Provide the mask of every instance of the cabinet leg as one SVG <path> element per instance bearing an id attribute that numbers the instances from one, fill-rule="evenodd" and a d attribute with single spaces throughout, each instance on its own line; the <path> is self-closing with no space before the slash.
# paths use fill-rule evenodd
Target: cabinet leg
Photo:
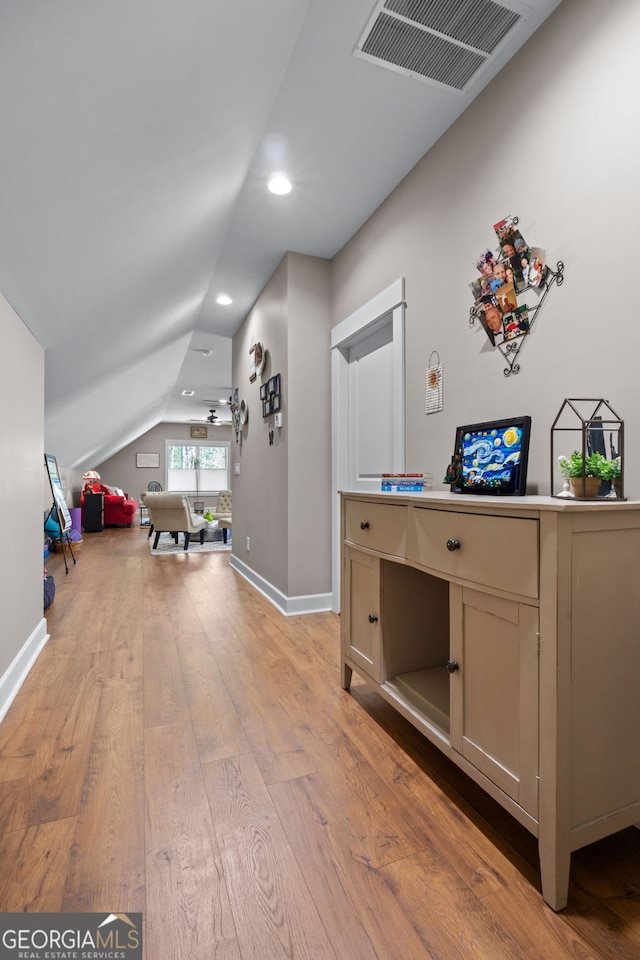
<path id="1" fill-rule="evenodd" d="M 556 912 L 562 910 L 567 906 L 571 856 L 568 844 L 566 849 L 558 850 L 553 854 L 546 853 L 540 848 L 540 862 L 542 895 L 547 904 Z"/>
<path id="2" fill-rule="evenodd" d="M 342 673 L 341 684 L 343 689 L 346 690 L 350 689 L 353 669 L 345 663 L 342 663 Z"/>

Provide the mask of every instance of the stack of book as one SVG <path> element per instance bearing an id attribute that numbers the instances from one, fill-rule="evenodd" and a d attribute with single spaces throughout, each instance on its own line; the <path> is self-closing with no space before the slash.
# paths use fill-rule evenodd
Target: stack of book
<path id="1" fill-rule="evenodd" d="M 427 482 L 424 473 L 383 473 L 381 476 L 381 491 L 406 492 L 422 492 Z"/>

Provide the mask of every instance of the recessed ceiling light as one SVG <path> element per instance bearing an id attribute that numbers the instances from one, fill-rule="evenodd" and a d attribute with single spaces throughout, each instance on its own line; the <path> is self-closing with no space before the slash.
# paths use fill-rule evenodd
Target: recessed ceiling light
<path id="1" fill-rule="evenodd" d="M 268 183 L 268 189 L 273 193 L 279 195 L 285 195 L 292 191 L 292 182 L 282 173 L 275 173 Z"/>
<path id="2" fill-rule="evenodd" d="M 217 295 L 216 302 L 220 305 L 230 305 L 233 301 L 228 295 L 224 294 Z"/>
<path id="3" fill-rule="evenodd" d="M 193 396 L 196 392 L 192 390 L 183 390 L 181 395 L 187 397 Z"/>

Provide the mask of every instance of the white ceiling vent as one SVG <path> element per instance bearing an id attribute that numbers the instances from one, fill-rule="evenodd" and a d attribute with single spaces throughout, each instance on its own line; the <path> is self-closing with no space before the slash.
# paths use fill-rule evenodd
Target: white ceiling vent
<path id="1" fill-rule="evenodd" d="M 427 82 L 434 83 L 462 93 L 489 64 L 497 51 L 502 48 L 508 35 L 510 40 L 526 18 L 526 8 L 509 0 L 499 3 L 489 0 L 379 0 L 369 21 L 354 51 L 354 55 L 368 59 L 388 68 Z"/>

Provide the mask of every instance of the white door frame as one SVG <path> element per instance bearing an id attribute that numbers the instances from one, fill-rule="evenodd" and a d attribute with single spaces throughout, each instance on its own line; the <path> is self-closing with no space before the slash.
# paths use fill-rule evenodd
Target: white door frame
<path id="1" fill-rule="evenodd" d="M 343 412 L 348 409 L 349 385 L 349 373 L 348 352 L 350 347 L 388 322 L 391 313 L 392 333 L 392 416 L 393 434 L 392 471 L 403 472 L 405 461 L 405 327 L 404 277 L 400 277 L 368 302 L 334 327 L 331 333 L 332 411 L 332 609 L 338 613 L 340 608 L 340 516 L 338 492 L 350 488 L 350 478 L 348 474 L 348 418 Z M 379 481 L 359 484 L 358 489 L 379 490 Z"/>

